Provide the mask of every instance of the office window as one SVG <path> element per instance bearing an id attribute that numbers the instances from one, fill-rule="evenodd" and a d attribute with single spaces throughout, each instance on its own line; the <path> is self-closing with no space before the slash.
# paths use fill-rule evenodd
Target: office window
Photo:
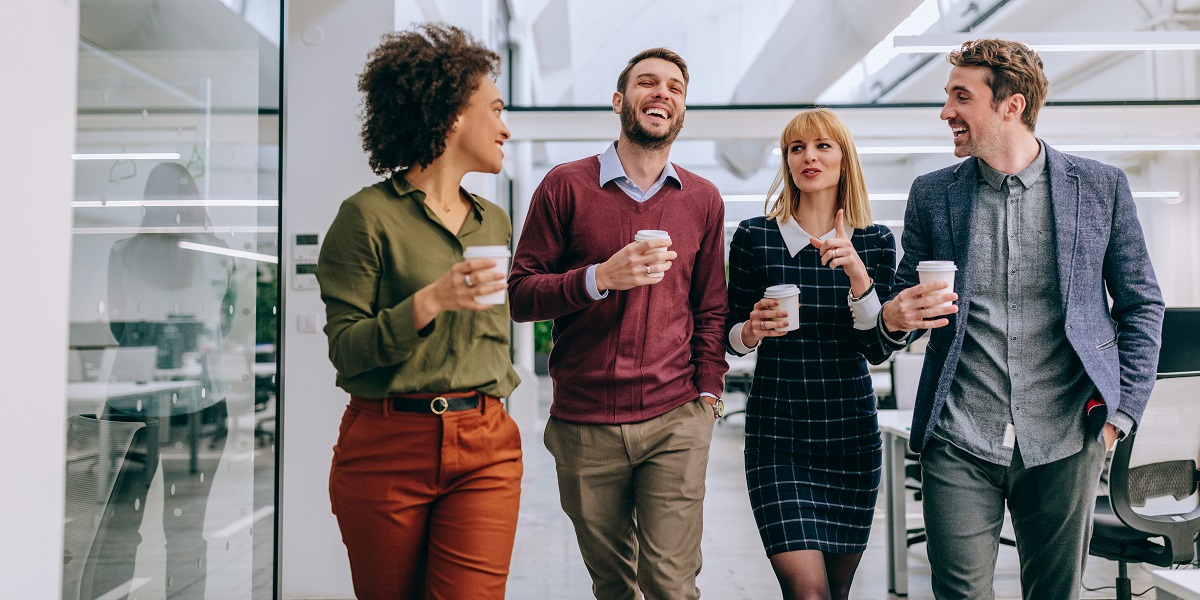
<path id="1" fill-rule="evenodd" d="M 259 1 L 177 0 L 168 3 L 84 1 L 80 3 L 77 141 L 68 358 L 66 498 L 63 598 L 273 598 L 275 485 L 276 346 L 278 285 L 280 3 Z"/>

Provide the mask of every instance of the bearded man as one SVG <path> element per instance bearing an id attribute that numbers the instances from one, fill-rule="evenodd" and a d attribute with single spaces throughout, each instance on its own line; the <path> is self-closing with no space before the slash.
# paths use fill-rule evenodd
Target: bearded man
<path id="1" fill-rule="evenodd" d="M 553 320 L 554 347 L 548 365 L 555 389 L 544 441 L 556 462 L 562 508 L 572 520 L 597 599 L 698 599 L 696 577 L 700 570 L 705 479 L 714 420 L 720 416 L 725 371 L 723 324 L 727 310 L 724 268 L 724 206 L 714 184 L 667 161 L 671 146 L 683 125 L 688 77 L 686 62 L 673 51 L 656 47 L 633 56 L 618 78 L 611 105 L 621 119 L 621 135 L 603 154 L 557 166 L 549 172 L 533 196 L 509 279 L 512 318 L 517 321 Z M 664 230 L 670 238 L 634 240 L 640 230 Z"/>

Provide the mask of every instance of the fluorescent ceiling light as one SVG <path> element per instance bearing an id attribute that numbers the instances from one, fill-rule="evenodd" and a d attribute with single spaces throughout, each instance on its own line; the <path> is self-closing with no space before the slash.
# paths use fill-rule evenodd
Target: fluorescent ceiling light
<path id="1" fill-rule="evenodd" d="M 1181 199 L 1181 191 L 1135 191 L 1131 193 L 1134 198 L 1157 198 L 1169 203 L 1176 203 L 1169 201 Z M 878 202 L 883 201 L 907 201 L 908 193 L 868 193 L 869 200 Z M 764 200 L 764 196 L 751 194 L 736 195 L 732 194 L 722 196 L 725 203 L 748 202 L 756 202 L 761 204 Z"/>
<path id="2" fill-rule="evenodd" d="M 944 146 L 865 146 L 857 147 L 858 154 L 862 155 L 885 154 L 928 154 L 953 153 L 954 148 L 951 144 Z"/>
<path id="3" fill-rule="evenodd" d="M 264 233 L 273 234 L 278 233 L 278 227 L 272 226 L 247 226 L 217 227 L 195 226 L 151 227 L 127 226 L 117 226 L 115 227 L 78 227 L 71 229 L 74 235 L 98 234 L 175 234 L 227 232 L 231 235 Z"/>
<path id="4" fill-rule="evenodd" d="M 1200 143 L 1186 143 L 1182 144 L 1071 144 L 1053 147 L 1057 149 L 1068 152 L 1110 152 L 1133 151 L 1195 151 L 1200 150 Z"/>
<path id="5" fill-rule="evenodd" d="M 910 36 L 895 36 L 893 40 L 895 51 L 902 53 L 944 53 L 958 48 L 966 41 L 983 38 L 992 38 L 1019 41 L 1040 52 L 1101 51 L 1200 50 L 1200 31 L 1134 31 L 1100 32 L 1005 32 L 970 32 L 929 34 Z"/>
<path id="6" fill-rule="evenodd" d="M 922 154 L 953 153 L 953 146 L 948 145 L 946 146 L 860 146 L 856 148 L 859 155 L 870 154 Z M 778 148 L 772 148 L 772 154 L 776 156 L 782 156 L 782 151 Z"/>
<path id="7" fill-rule="evenodd" d="M 278 200 L 197 200 L 189 201 L 167 200 L 135 200 L 131 201 L 75 201 L 70 204 L 74 208 L 125 207 L 253 207 L 275 207 L 279 205 Z"/>
<path id="8" fill-rule="evenodd" d="M 73 160 L 178 160 L 182 156 L 178 153 L 79 153 L 70 155 Z"/>
<path id="9" fill-rule="evenodd" d="M 224 247 L 200 244 L 184 241 L 179 241 L 177 247 L 198 251 L 265 262 L 274 264 L 278 264 L 278 257 L 259 253 L 236 250 Z"/>
<path id="10" fill-rule="evenodd" d="M 1153 143 L 1151 144 L 1074 144 L 1052 145 L 1055 149 L 1065 152 L 1140 152 L 1163 151 L 1200 151 L 1200 143 Z M 857 148 L 858 154 L 863 155 L 915 154 L 936 154 L 953 153 L 953 146 L 947 145 L 930 145 L 926 146 L 861 146 Z"/>

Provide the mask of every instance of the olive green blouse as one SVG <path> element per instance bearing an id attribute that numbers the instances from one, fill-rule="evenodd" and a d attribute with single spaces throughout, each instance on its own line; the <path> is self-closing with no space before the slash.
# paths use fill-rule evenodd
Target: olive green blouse
<path id="1" fill-rule="evenodd" d="M 321 248 L 316 274 L 326 307 L 329 356 L 337 372 L 337 385 L 351 394 L 367 398 L 381 398 L 391 394 L 475 391 L 506 398 L 519 382 L 509 357 L 510 325 L 508 302 L 479 312 L 467 310 L 443 312 L 421 331 L 414 329 L 413 294 L 446 273 L 454 263 L 462 261 L 464 247 L 479 245 L 509 245 L 513 229 L 508 215 L 496 205 L 471 194 L 474 206 L 455 237 L 435 213 L 424 204 L 425 194 L 400 175 L 363 189 L 343 202 Z"/>

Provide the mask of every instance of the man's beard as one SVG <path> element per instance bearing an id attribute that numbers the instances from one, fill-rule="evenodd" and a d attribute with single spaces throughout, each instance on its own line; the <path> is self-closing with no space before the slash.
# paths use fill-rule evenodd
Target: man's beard
<path id="1" fill-rule="evenodd" d="M 682 128 L 684 120 L 684 113 L 680 112 L 665 134 L 658 135 L 646 129 L 640 122 L 638 118 L 638 112 L 631 103 L 625 102 L 622 106 L 620 116 L 624 137 L 634 144 L 649 150 L 660 150 L 671 145 Z"/>

